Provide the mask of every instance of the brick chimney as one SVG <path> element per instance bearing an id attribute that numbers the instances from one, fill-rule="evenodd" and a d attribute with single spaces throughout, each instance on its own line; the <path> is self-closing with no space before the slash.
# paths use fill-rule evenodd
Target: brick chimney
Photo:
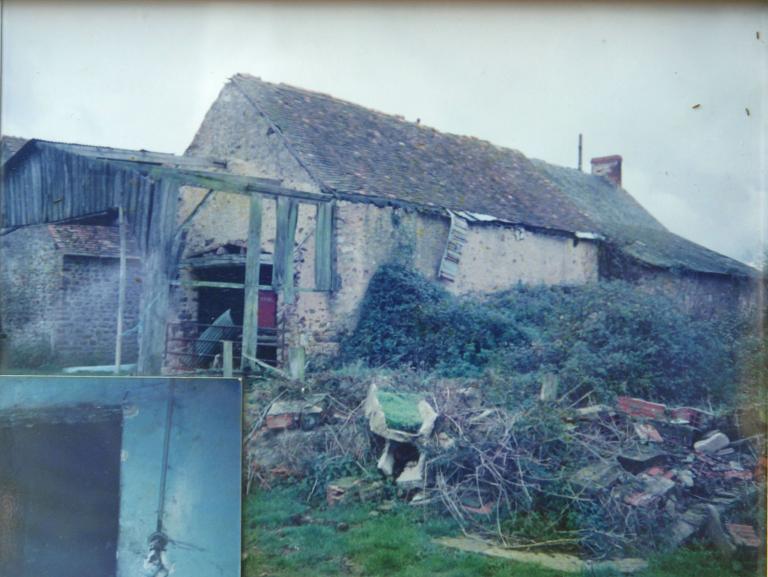
<path id="1" fill-rule="evenodd" d="M 612 155 L 610 156 L 591 158 L 591 175 L 602 176 L 608 180 L 616 187 L 621 187 L 622 179 L 622 157 L 619 155 Z"/>

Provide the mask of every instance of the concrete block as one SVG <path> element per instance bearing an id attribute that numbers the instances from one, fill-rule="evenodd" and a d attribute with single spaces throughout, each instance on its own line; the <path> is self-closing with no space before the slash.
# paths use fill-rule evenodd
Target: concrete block
<path id="1" fill-rule="evenodd" d="M 715 433 L 695 443 L 694 444 L 694 450 L 699 452 L 708 453 L 713 453 L 727 447 L 730 443 L 729 438 L 724 433 L 716 432 Z"/>

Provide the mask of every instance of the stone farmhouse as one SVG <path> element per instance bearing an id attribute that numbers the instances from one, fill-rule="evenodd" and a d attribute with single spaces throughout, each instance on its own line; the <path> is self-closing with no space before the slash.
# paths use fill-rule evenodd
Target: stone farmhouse
<path id="1" fill-rule="evenodd" d="M 60 363 L 105 364 L 114 359 L 119 286 L 124 287 L 122 358 L 137 361 L 140 374 L 175 373 L 202 369 L 218 362 L 219 339 L 235 341 L 236 366 L 251 367 L 258 360 L 283 366 L 293 354 L 333 354 L 343 334 L 353 328 L 368 281 L 380 265 L 393 261 L 409 264 L 457 294 L 485 294 L 521 284 L 572 285 L 624 278 L 650 291 L 664 291 L 694 315 L 708 315 L 754 307 L 757 271 L 668 231 L 621 187 L 621 156 L 592 158 L 591 173 L 553 165 L 479 139 L 446 133 L 318 93 L 238 74 L 225 85 L 183 156 L 32 140 L 4 139 L 0 234 L 0 328 L 6 365 L 41 356 Z M 124 214 L 122 242 L 116 225 Z"/>

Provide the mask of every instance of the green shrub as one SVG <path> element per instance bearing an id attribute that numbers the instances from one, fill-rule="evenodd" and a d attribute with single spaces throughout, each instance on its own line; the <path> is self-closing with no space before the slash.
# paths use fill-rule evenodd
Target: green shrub
<path id="1" fill-rule="evenodd" d="M 409 365 L 417 368 L 436 369 L 447 375 L 478 374 L 487 363 L 491 354 L 501 346 L 523 336 L 507 319 L 503 313 L 473 301 L 453 297 L 442 287 L 425 279 L 416 272 L 391 263 L 380 268 L 371 280 L 361 307 L 361 314 L 356 330 L 342 344 L 341 360 L 347 363 L 361 358 L 371 366 L 384 366 Z"/>
<path id="2" fill-rule="evenodd" d="M 536 393 L 544 373 L 557 372 L 561 390 L 577 397 L 594 390 L 596 400 L 626 394 L 677 403 L 720 403 L 730 398 L 741 377 L 742 357 L 747 347 L 743 324 L 736 319 L 719 318 L 702 320 L 690 317 L 665 296 L 644 292 L 625 282 L 609 282 L 573 287 L 519 287 L 489 297 L 484 301 L 456 297 L 413 271 L 397 265 L 385 265 L 373 276 L 364 299 L 357 328 L 342 344 L 341 362 L 362 360 L 371 366 L 406 366 L 435 371 L 444 376 L 477 376 L 484 373 L 497 383 L 504 401 L 511 403 Z"/>

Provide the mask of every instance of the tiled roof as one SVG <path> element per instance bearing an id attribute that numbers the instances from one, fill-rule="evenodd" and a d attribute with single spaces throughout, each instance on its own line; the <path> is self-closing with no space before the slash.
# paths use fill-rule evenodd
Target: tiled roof
<path id="1" fill-rule="evenodd" d="M 705 248 L 670 232 L 624 190 L 613 186 L 601 177 L 527 158 L 522 153 L 471 137 L 449 134 L 329 96 L 281 84 L 271 84 L 249 75 L 239 74 L 231 82 L 256 109 L 274 125 L 299 160 L 324 189 L 490 215 L 510 222 L 563 231 L 599 233 L 625 253 L 655 267 L 723 274 L 752 275 L 755 271 L 746 265 Z"/>
<path id="2" fill-rule="evenodd" d="M 523 154 L 475 138 L 443 133 L 431 128 L 324 95 L 284 85 L 271 84 L 249 75 L 236 75 L 232 82 L 246 97 L 254 107 L 273 123 L 312 175 L 328 190 L 403 201 L 424 205 L 491 214 L 503 219 L 533 226 L 570 231 L 590 230 L 590 224 L 556 187 L 547 181 Z"/>
<path id="3" fill-rule="evenodd" d="M 80 224 L 49 224 L 48 229 L 54 241 L 56 248 L 65 254 L 105 257 L 119 257 L 120 238 L 119 240 L 119 228 L 112 226 L 86 225 Z M 134 257 L 139 254 L 138 248 L 134 239 L 128 236 L 126 244 L 127 248 L 126 255 Z"/>
<path id="4" fill-rule="evenodd" d="M 27 139 L 11 136 L 3 135 L 0 139 L 0 163 L 4 164 L 9 159 L 27 142 Z"/>
<path id="5" fill-rule="evenodd" d="M 685 269 L 699 272 L 748 276 L 754 275 L 756 271 L 745 264 L 715 252 L 670 232 L 647 211 L 627 192 L 610 184 L 605 178 L 584 173 L 575 169 L 553 165 L 539 160 L 532 160 L 533 164 L 571 200 L 596 226 L 596 230 L 621 251 L 651 266 L 669 269 Z"/>

